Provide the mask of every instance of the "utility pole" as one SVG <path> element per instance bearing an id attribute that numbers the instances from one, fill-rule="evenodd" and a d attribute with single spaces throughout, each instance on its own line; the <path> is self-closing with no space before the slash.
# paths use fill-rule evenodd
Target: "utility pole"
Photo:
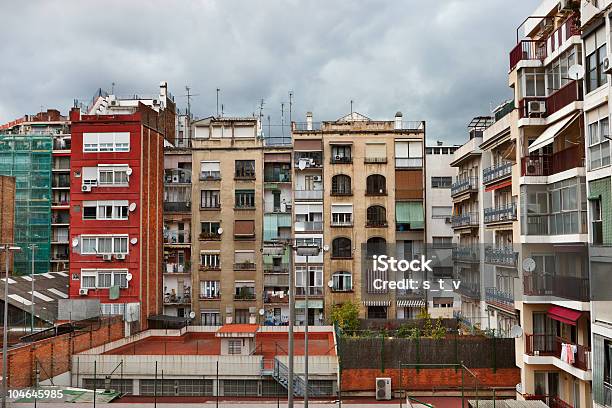
<path id="1" fill-rule="evenodd" d="M 8 384 L 7 355 L 8 349 L 8 313 L 9 277 L 10 255 L 10 251 L 18 251 L 22 248 L 9 244 L 4 244 L 3 249 L 5 252 L 5 277 L 4 298 L 3 323 L 3 334 L 2 357 L 2 408 L 7 408 L 6 398 L 7 400 Z"/>
<path id="2" fill-rule="evenodd" d="M 291 128 L 292 124 L 292 113 L 293 97 L 293 93 L 291 90 L 289 93 L 289 125 Z"/>
<path id="3" fill-rule="evenodd" d="M 216 116 L 219 117 L 219 98 L 220 88 L 216 88 Z"/>
<path id="4" fill-rule="evenodd" d="M 304 408 L 308 408 L 308 390 L 309 384 L 308 377 L 309 373 L 308 368 L 308 359 L 309 355 L 308 350 L 308 338 L 309 316 L 309 292 L 310 284 L 309 257 L 310 256 L 306 255 L 306 275 L 305 290 L 305 314 L 304 337 L 304 375 L 305 379 L 304 400 Z"/>
<path id="5" fill-rule="evenodd" d="M 186 91 L 187 103 L 187 116 L 189 119 L 191 114 L 190 107 L 190 100 L 192 95 L 191 95 L 189 86 L 185 86 Z"/>
<path id="6" fill-rule="evenodd" d="M 34 327 L 34 318 L 35 314 L 34 301 L 34 291 L 35 285 L 34 281 L 35 261 L 35 252 L 37 248 L 37 244 L 32 244 L 30 245 L 31 249 L 31 258 L 32 256 L 31 263 L 31 332 L 33 335 Z"/>

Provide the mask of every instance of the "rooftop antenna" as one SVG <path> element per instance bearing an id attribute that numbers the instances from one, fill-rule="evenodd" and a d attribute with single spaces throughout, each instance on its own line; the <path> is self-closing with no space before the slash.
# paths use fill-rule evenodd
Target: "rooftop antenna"
<path id="1" fill-rule="evenodd" d="M 289 121 L 291 126 L 292 118 L 292 106 L 293 92 L 291 91 L 289 91 Z"/>
<path id="2" fill-rule="evenodd" d="M 264 98 L 260 99 L 259 110 L 259 117 L 260 121 L 263 121 L 263 114 L 264 102 Z"/>
<path id="3" fill-rule="evenodd" d="M 353 100 L 350 100 L 350 114 L 352 120 L 353 112 Z"/>
<path id="4" fill-rule="evenodd" d="M 284 140 L 284 103 L 281 103 L 281 124 L 282 136 Z"/>
<path id="5" fill-rule="evenodd" d="M 111 87 L 111 94 L 115 95 L 114 94 L 115 82 L 112 82 Z"/>
<path id="6" fill-rule="evenodd" d="M 190 104 L 191 96 L 192 96 L 190 92 L 190 87 L 186 85 L 185 87 L 187 100 L 187 117 L 189 118 L 191 117 Z"/>
<path id="7" fill-rule="evenodd" d="M 216 88 L 216 109 L 217 117 L 219 117 L 219 100 L 220 88 Z"/>
<path id="8" fill-rule="evenodd" d="M 221 104 L 221 117 L 223 117 L 224 111 L 224 106 L 225 105 Z"/>

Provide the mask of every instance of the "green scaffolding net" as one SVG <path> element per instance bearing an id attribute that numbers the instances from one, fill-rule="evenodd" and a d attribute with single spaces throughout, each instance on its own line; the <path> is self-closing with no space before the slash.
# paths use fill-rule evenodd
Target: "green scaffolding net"
<path id="1" fill-rule="evenodd" d="M 52 137 L 48 135 L 0 135 L 0 175 L 6 175 L 16 177 L 14 242 L 23 249 L 15 254 L 14 263 L 15 274 L 21 275 L 31 273 L 32 244 L 37 245 L 34 254 L 34 267 L 35 273 L 45 273 L 49 271 L 51 244 L 51 207 L 52 175 Z"/>

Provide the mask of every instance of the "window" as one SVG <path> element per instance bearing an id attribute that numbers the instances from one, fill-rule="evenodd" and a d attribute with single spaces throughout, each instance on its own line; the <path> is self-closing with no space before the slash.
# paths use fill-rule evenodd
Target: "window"
<path id="1" fill-rule="evenodd" d="M 83 152 L 129 152 L 130 148 L 130 132 L 105 132 L 103 133 L 83 133 Z"/>
<path id="2" fill-rule="evenodd" d="M 98 185 L 128 185 L 128 169 L 124 167 L 102 166 L 104 167 L 98 167 Z"/>
<path id="3" fill-rule="evenodd" d="M 570 82 L 570 80 L 568 73 L 568 69 L 577 62 L 581 60 L 581 55 L 575 46 L 564 52 L 564 53 L 547 68 L 546 73 L 548 84 L 548 94 L 550 94 L 561 88 Z M 578 58 L 576 57 L 578 52 Z"/>
<path id="4" fill-rule="evenodd" d="M 204 252 L 200 254 L 201 265 L 206 269 L 219 269 L 220 267 L 220 257 L 218 252 Z"/>
<path id="5" fill-rule="evenodd" d="M 452 207 L 450 206 L 432 206 L 432 218 L 437 219 L 444 219 L 452 216 Z"/>
<path id="6" fill-rule="evenodd" d="M 332 218 L 332 226 L 352 226 L 353 204 L 332 204 L 331 208 Z"/>
<path id="7" fill-rule="evenodd" d="M 589 144 L 589 164 L 591 170 L 610 165 L 610 150 L 609 127 L 609 119 L 606 117 L 598 121 L 591 123 L 588 128 Z"/>
<path id="8" fill-rule="evenodd" d="M 200 180 L 218 180 L 221 178 L 220 169 L 220 161 L 202 161 L 201 163 Z"/>
<path id="9" fill-rule="evenodd" d="M 235 312 L 235 323 L 238 324 L 245 324 L 249 323 L 249 318 L 250 316 L 249 309 L 236 309 Z"/>
<path id="10" fill-rule="evenodd" d="M 81 288 L 86 289 L 95 289 L 96 287 L 96 280 L 97 274 L 94 272 L 84 272 L 84 270 L 81 274 Z"/>
<path id="11" fill-rule="evenodd" d="M 83 201 L 83 219 L 113 220 L 124 220 L 128 219 L 128 200 L 118 200 L 116 201 Z"/>
<path id="12" fill-rule="evenodd" d="M 127 270 L 107 270 L 83 269 L 81 272 L 81 288 L 94 289 L 98 288 L 101 289 L 109 288 L 113 286 L 117 286 L 121 288 L 128 288 L 127 276 L 128 272 Z"/>
<path id="13" fill-rule="evenodd" d="M 235 160 L 235 178 L 242 179 L 255 179 L 255 160 Z"/>
<path id="14" fill-rule="evenodd" d="M 349 163 L 352 161 L 351 152 L 351 145 L 332 145 L 332 154 L 331 163 Z"/>
<path id="15" fill-rule="evenodd" d="M 255 285 L 254 281 L 236 281 L 234 285 L 234 298 L 237 300 L 251 300 L 255 299 Z"/>
<path id="16" fill-rule="evenodd" d="M 437 188 L 450 189 L 452 184 L 452 177 L 431 177 L 431 188 Z"/>
<path id="17" fill-rule="evenodd" d="M 220 194 L 219 190 L 201 190 L 201 208 L 207 208 L 216 209 L 220 208 Z"/>
<path id="18" fill-rule="evenodd" d="M 352 276 L 350 272 L 337 272 L 332 275 L 332 280 L 333 284 L 332 289 L 334 291 L 352 291 Z"/>
<path id="19" fill-rule="evenodd" d="M 368 306 L 367 313 L 367 318 L 370 319 L 386 319 L 387 317 L 387 307 L 383 306 Z"/>
<path id="20" fill-rule="evenodd" d="M 255 222 L 252 220 L 234 220 L 234 239 L 253 239 L 255 236 Z"/>
<path id="21" fill-rule="evenodd" d="M 420 141 L 395 141 L 395 166 L 401 168 L 418 168 L 423 166 L 423 143 Z"/>
<path id="22" fill-rule="evenodd" d="M 106 236 L 81 236 L 81 254 L 85 255 L 92 254 L 128 254 L 128 236 L 117 236 L 110 235 Z"/>
<path id="23" fill-rule="evenodd" d="M 337 258 L 352 258 L 352 250 L 351 239 L 343 237 L 337 237 L 332 242 L 332 257 Z"/>
<path id="24" fill-rule="evenodd" d="M 433 248 L 448 248 L 452 247 L 452 237 L 445 237 L 436 236 L 432 237 L 432 242 Z"/>
<path id="25" fill-rule="evenodd" d="M 604 73 L 603 62 L 607 52 L 605 26 L 597 30 L 585 39 L 584 44 L 585 44 L 586 64 L 586 72 L 585 83 L 587 88 L 586 91 L 588 93 L 607 83 L 607 75 Z"/>
<path id="26" fill-rule="evenodd" d="M 216 310 L 205 310 L 201 311 L 201 324 L 205 326 L 217 326 L 221 325 L 220 313 Z"/>
<path id="27" fill-rule="evenodd" d="M 367 219 L 366 226 L 371 227 L 383 227 L 387 226 L 386 215 L 386 211 L 384 207 L 380 206 L 370 206 L 367 210 Z"/>
<path id="28" fill-rule="evenodd" d="M 249 208 L 247 209 L 255 208 L 255 190 L 235 190 L 235 207 L 242 209 Z"/>
<path id="29" fill-rule="evenodd" d="M 252 250 L 235 250 L 234 255 L 234 270 L 255 270 L 256 267 L 255 262 L 255 252 Z"/>
<path id="30" fill-rule="evenodd" d="M 523 83 L 522 83 L 524 92 L 523 93 L 523 97 L 545 97 L 547 96 L 545 80 L 545 75 L 544 71 L 539 70 L 535 68 L 525 68 L 524 71 Z"/>
<path id="31" fill-rule="evenodd" d="M 201 222 L 201 232 L 200 239 L 210 239 L 219 238 L 220 236 L 218 231 L 220 227 L 220 223 L 219 222 L 215 222 L 205 221 L 206 222 Z"/>
<path id="32" fill-rule="evenodd" d="M 386 180 L 384 176 L 378 174 L 374 174 L 368 176 L 366 180 L 366 194 L 371 195 L 386 195 Z"/>
<path id="33" fill-rule="evenodd" d="M 366 143 L 365 150 L 365 163 L 386 163 L 387 159 L 386 144 L 382 143 Z"/>
<path id="34" fill-rule="evenodd" d="M 332 188 L 331 195 L 352 195 L 351 188 L 351 179 L 348 175 L 340 174 L 332 177 Z"/>
<path id="35" fill-rule="evenodd" d="M 214 299 L 219 298 L 220 294 L 220 281 L 206 280 L 208 281 L 200 281 L 200 297 L 207 299 Z"/>
<path id="36" fill-rule="evenodd" d="M 228 342 L 228 354 L 231 355 L 240 355 L 242 352 L 242 340 L 240 339 L 229 339 Z"/>
<path id="37" fill-rule="evenodd" d="M 309 293 L 311 295 L 322 295 L 323 279 L 323 266 L 309 265 L 308 270 L 308 281 Z M 305 265 L 297 265 L 295 268 L 295 276 L 296 294 L 301 296 L 305 294 L 306 280 L 307 271 Z"/>

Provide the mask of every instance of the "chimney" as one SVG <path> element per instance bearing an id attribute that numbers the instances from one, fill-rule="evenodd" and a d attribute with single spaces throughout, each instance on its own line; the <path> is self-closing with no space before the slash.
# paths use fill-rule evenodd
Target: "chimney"
<path id="1" fill-rule="evenodd" d="M 160 84 L 160 92 L 159 97 L 160 95 L 160 101 L 164 101 L 166 99 L 167 95 L 167 81 L 161 81 Z"/>
<path id="2" fill-rule="evenodd" d="M 310 130 L 309 131 L 313 130 L 313 116 L 312 112 L 307 112 L 306 115 L 306 130 Z"/>
<path id="3" fill-rule="evenodd" d="M 395 115 L 395 120 L 394 129 L 397 130 L 401 130 L 402 128 L 402 113 L 398 111 Z"/>

